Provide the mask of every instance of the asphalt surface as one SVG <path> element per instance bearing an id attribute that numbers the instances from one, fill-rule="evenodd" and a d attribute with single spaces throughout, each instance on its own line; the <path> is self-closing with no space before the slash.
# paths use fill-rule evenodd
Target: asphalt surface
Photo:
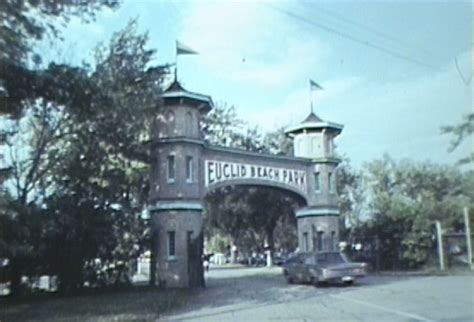
<path id="1" fill-rule="evenodd" d="M 207 288 L 197 293 L 195 297 L 185 308 L 163 317 L 164 321 L 318 321 L 474 321 L 474 275 L 444 276 L 369 276 L 359 281 L 353 286 L 334 286 L 316 287 L 309 285 L 287 285 L 279 267 L 274 268 L 240 268 L 212 269 L 207 275 Z"/>

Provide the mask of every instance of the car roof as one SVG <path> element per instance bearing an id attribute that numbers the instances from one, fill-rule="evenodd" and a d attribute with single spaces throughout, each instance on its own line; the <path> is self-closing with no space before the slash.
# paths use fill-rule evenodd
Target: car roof
<path id="1" fill-rule="evenodd" d="M 302 252 L 295 254 L 298 255 L 308 256 L 312 255 L 327 254 L 339 254 L 342 252 L 336 251 L 320 251 L 316 252 Z"/>

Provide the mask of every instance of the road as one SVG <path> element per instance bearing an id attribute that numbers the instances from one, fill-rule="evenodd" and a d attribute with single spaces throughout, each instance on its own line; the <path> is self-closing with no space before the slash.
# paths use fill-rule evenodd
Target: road
<path id="1" fill-rule="evenodd" d="M 282 277 L 280 268 L 248 268 L 216 269 L 209 272 L 207 278 L 207 289 L 197 293 L 196 298 L 184 308 L 161 319 L 167 321 L 299 321 L 474 321 L 474 276 L 419 276 L 415 277 L 369 276 L 351 287 L 336 286 L 316 287 L 309 285 L 287 285 Z"/>

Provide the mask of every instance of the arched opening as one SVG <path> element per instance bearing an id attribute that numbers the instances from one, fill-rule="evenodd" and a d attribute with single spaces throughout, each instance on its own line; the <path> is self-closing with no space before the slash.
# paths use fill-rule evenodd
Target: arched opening
<path id="1" fill-rule="evenodd" d="M 228 261 L 248 265 L 267 265 L 267 254 L 272 257 L 274 263 L 278 264 L 280 260 L 297 250 L 298 242 L 295 210 L 306 205 L 306 200 L 302 195 L 290 190 L 272 186 L 251 184 L 234 184 L 214 188 L 208 191 L 204 200 L 204 222 L 205 240 L 204 253 L 214 254 L 214 264 L 218 265 Z"/>

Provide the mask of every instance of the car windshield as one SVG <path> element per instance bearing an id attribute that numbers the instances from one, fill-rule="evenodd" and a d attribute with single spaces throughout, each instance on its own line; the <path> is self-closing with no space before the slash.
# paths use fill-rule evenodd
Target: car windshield
<path id="1" fill-rule="evenodd" d="M 320 264 L 339 264 L 348 262 L 345 259 L 342 254 L 335 252 L 333 253 L 328 253 L 318 254 L 316 255 L 317 261 Z"/>

